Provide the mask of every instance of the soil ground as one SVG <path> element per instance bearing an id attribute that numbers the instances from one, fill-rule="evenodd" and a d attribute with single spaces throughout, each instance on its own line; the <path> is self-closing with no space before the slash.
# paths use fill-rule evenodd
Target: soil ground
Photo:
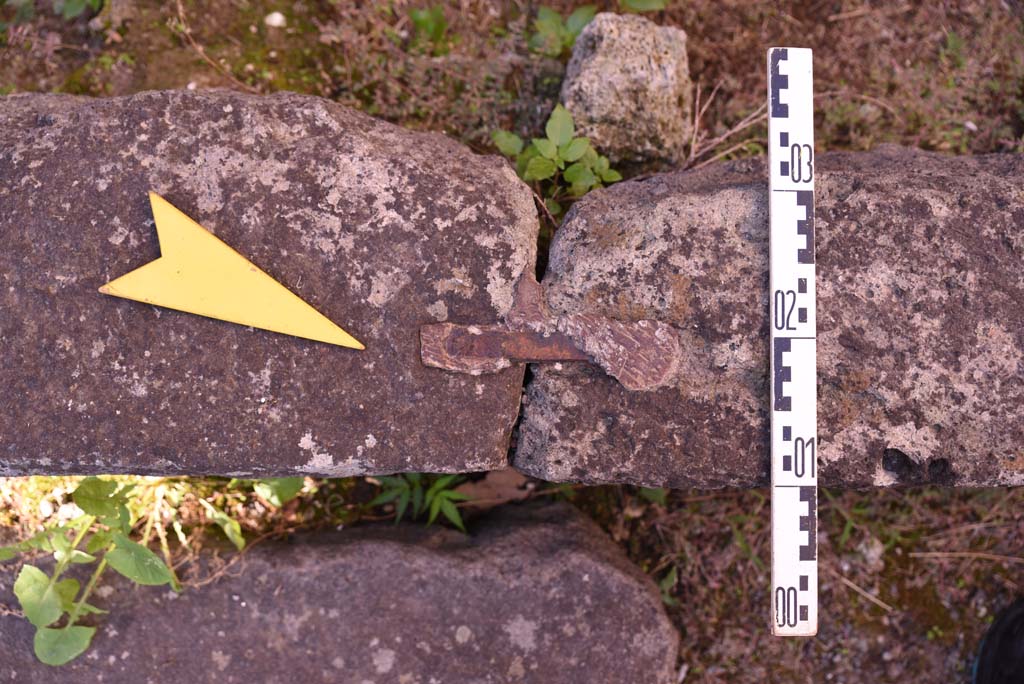
<path id="1" fill-rule="evenodd" d="M 979 639 L 999 609 L 1024 592 L 1024 490 L 822 491 L 819 534 L 821 566 L 821 632 L 816 639 L 775 640 L 768 632 L 769 501 L 767 491 L 730 492 L 646 491 L 629 487 L 553 488 L 537 483 L 530 496 L 567 496 L 601 523 L 638 563 L 660 583 L 670 614 L 682 634 L 680 682 L 966 682 Z M 39 2 L 33 18 L 16 22 L 12 2 L 0 9 L 0 92 L 48 91 L 97 96 L 127 94 L 147 89 L 225 87 L 263 93 L 284 89 L 320 95 L 409 127 L 443 131 L 481 152 L 494 153 L 489 134 L 499 127 L 534 136 L 554 104 L 567 56 L 541 57 L 526 48 L 537 6 L 530 2 L 452 1 L 441 6 L 446 26 L 434 34 L 412 22 L 412 11 L 427 5 L 407 2 L 220 0 L 177 2 L 107 0 L 99 16 L 65 20 Z M 911 3 L 821 1 L 778 5 L 735 1 L 686 0 L 647 17 L 686 30 L 695 92 L 707 106 L 692 163 L 763 152 L 764 124 L 753 126 L 707 146 L 760 106 L 765 94 L 764 46 L 797 45 L 814 47 L 818 149 L 865 149 L 888 141 L 953 153 L 1024 152 L 1024 6 L 1018 0 Z M 371 480 L 308 482 L 303 496 L 275 512 L 225 481 L 172 482 L 186 491 L 183 517 L 188 521 L 188 498 L 210 497 L 229 510 L 252 536 L 391 515 L 387 508 L 365 511 L 376 490 Z M 28 478 L 0 483 L 0 522 L 27 531 L 67 498 L 64 478 Z M 274 10 L 284 14 L 286 27 L 270 27 L 263 19 Z M 549 5 L 567 15 L 573 4 L 553 1 Z"/>

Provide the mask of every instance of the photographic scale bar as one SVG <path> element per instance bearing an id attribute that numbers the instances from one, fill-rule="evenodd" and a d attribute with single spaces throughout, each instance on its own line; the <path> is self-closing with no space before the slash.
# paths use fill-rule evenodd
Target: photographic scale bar
<path id="1" fill-rule="evenodd" d="M 768 83 L 770 219 L 770 347 L 772 567 L 771 616 L 773 634 L 780 636 L 811 636 L 817 633 L 818 615 L 816 425 L 816 307 L 815 290 L 812 50 L 800 48 L 770 48 L 767 53 Z"/>

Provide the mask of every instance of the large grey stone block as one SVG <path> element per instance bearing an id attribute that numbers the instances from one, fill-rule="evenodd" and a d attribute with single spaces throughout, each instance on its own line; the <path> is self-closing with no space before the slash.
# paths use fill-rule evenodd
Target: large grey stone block
<path id="1" fill-rule="evenodd" d="M 209 92 L 152 92 L 110 100 L 38 95 L 0 97 L 0 461 L 0 474 L 95 473 L 279 475 L 303 473 L 333 476 L 400 471 L 465 471 L 503 467 L 522 388 L 522 367 L 481 378 L 447 373 L 420 364 L 418 326 L 440 320 L 493 323 L 510 309 L 515 281 L 534 268 L 537 224 L 531 192 L 502 160 L 479 156 L 441 135 L 406 131 L 321 99 L 287 94 L 265 97 Z M 97 287 L 159 256 L 147 194 L 156 191 L 367 345 L 362 353 L 97 294 Z"/>
<path id="2" fill-rule="evenodd" d="M 217 581 L 175 596 L 165 588 L 133 588 L 113 580 L 110 593 L 94 602 L 109 610 L 89 652 L 64 668 L 52 668 L 34 661 L 31 626 L 25 619 L 0 613 L 0 680 L 17 682 L 234 683 L 428 684 L 433 681 L 463 684 L 638 682 L 658 684 L 672 683 L 679 638 L 665 613 L 656 587 L 591 520 L 566 504 L 544 506 L 506 506 L 474 526 L 470 537 L 438 528 L 378 526 L 296 538 L 292 543 L 270 542 L 253 547 Z M 9 581 L 0 582 L 0 604 L 13 604 Z"/>
<path id="3" fill-rule="evenodd" d="M 852 486 L 904 484 L 1020 485 L 1024 479 L 1024 156 L 951 157 L 890 147 L 869 154 L 827 153 L 817 159 L 816 200 L 820 477 L 824 484 Z M 530 475 L 556 481 L 627 482 L 678 487 L 755 486 L 768 482 L 768 217 L 766 173 L 762 161 L 749 160 L 614 185 L 579 201 L 556 234 L 544 283 L 552 310 L 561 315 L 588 313 L 629 320 L 655 319 L 676 325 L 683 354 L 675 383 L 652 392 L 632 392 L 594 367 L 578 364 L 538 366 L 528 389 L 515 466 Z"/>

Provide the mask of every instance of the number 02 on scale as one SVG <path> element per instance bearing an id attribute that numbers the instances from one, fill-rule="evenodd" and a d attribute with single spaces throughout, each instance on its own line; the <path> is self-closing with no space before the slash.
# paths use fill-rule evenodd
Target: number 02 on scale
<path id="1" fill-rule="evenodd" d="M 814 159 L 811 49 L 771 48 L 768 53 L 769 177 L 770 196 L 771 436 L 772 574 L 771 610 L 773 633 L 782 636 L 810 636 L 816 634 L 818 618 L 816 424 L 816 321 L 814 225 Z"/>

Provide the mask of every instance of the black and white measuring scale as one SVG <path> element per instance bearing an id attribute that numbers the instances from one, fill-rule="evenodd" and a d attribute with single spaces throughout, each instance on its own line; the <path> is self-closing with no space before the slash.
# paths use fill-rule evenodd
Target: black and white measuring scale
<path id="1" fill-rule="evenodd" d="M 814 173 L 812 51 L 806 48 L 769 48 L 768 53 L 768 100 L 770 219 L 770 315 L 772 575 L 771 609 L 773 634 L 781 636 L 811 636 L 817 633 L 818 606 L 817 529 L 816 315 L 814 225 Z"/>

